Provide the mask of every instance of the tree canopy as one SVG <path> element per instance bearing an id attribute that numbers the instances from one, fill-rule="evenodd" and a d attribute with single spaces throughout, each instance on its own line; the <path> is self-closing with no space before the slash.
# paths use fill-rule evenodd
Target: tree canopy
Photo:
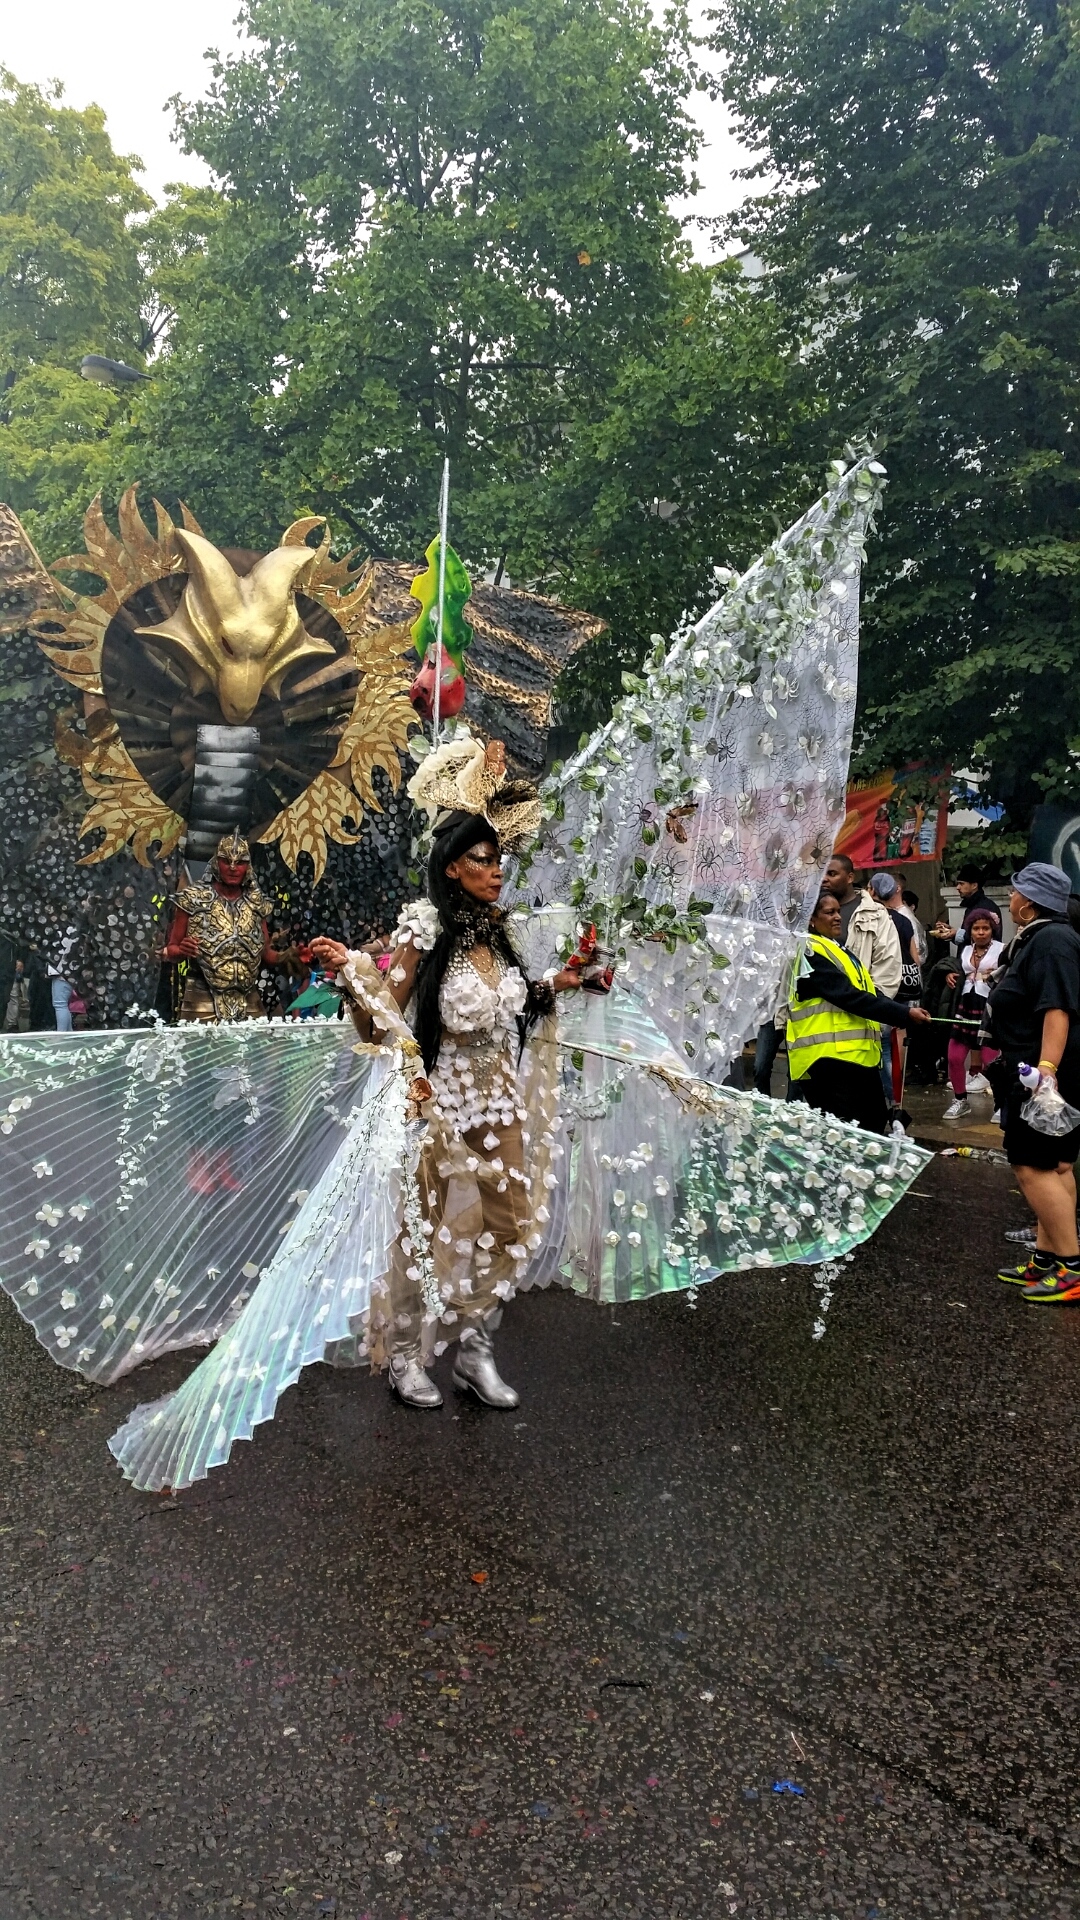
<path id="1" fill-rule="evenodd" d="M 125 399 L 79 379 L 79 362 L 86 352 L 136 360 L 145 344 L 142 314 L 144 276 L 133 218 L 148 211 L 152 204 L 134 177 L 135 160 L 115 155 L 98 107 L 77 111 L 0 69 L 0 494 L 23 515 L 32 534 L 50 553 L 76 542 L 82 510 L 113 464 L 108 442 L 113 424 L 127 411 Z"/>
<path id="2" fill-rule="evenodd" d="M 685 106 L 696 72 L 685 10 L 676 5 L 661 22 L 638 0 L 543 0 L 510 11 L 498 0 L 454 0 L 442 7 L 371 0 L 253 0 L 244 17 L 253 43 L 244 56 L 219 65 L 208 98 L 181 111 L 186 139 L 222 179 L 224 196 L 190 211 L 203 233 L 173 270 L 174 319 L 153 392 L 141 401 L 126 473 L 188 498 L 216 537 L 262 544 L 298 509 L 327 513 L 337 535 L 377 554 L 421 555 L 434 532 L 442 459 L 452 460 L 452 539 L 471 567 L 550 589 L 610 619 L 613 633 L 579 661 L 565 693 L 582 719 L 610 704 L 622 667 L 638 663 L 650 636 L 709 598 L 713 563 L 750 558 L 788 479 L 788 352 L 770 315 L 693 263 L 669 201 L 686 186 L 699 140 Z"/>
<path id="3" fill-rule="evenodd" d="M 1080 449 L 1076 438 L 1080 381 L 1080 14 L 1072 0 L 720 0 L 713 43 L 726 57 L 725 91 L 775 188 L 745 206 L 737 225 L 770 268 L 769 291 L 804 334 L 804 362 L 820 399 L 822 428 L 833 445 L 853 431 L 880 434 L 891 481 L 868 570 L 860 733 L 866 765 L 935 757 L 975 768 L 1008 811 L 1004 831 L 1020 844 L 1035 803 L 1080 795 Z"/>

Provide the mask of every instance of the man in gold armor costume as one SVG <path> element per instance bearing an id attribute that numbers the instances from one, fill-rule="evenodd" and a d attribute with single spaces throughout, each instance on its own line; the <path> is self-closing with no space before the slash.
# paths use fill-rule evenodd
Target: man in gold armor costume
<path id="1" fill-rule="evenodd" d="M 262 895 L 251 869 L 249 846 L 236 829 L 222 838 L 208 866 L 205 880 L 182 888 L 176 896 L 175 911 L 163 953 L 165 960 L 186 959 L 191 963 L 179 1016 L 180 1021 L 227 1022 L 265 1017 L 266 1010 L 256 988 L 261 965 L 279 966 L 295 956 L 292 949 L 281 952 L 273 950 L 265 918 L 273 903 Z"/>

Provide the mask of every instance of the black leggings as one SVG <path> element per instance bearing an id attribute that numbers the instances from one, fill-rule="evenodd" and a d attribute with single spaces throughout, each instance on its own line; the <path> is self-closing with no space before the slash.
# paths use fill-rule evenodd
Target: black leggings
<path id="1" fill-rule="evenodd" d="M 791 1082 L 791 1097 L 803 1099 L 811 1106 L 875 1133 L 885 1133 L 889 1119 L 879 1068 L 859 1065 L 846 1060 L 826 1056 L 815 1061 L 807 1075 Z"/>

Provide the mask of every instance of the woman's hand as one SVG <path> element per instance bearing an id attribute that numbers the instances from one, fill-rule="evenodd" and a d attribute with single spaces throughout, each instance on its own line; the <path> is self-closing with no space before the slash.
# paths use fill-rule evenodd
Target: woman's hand
<path id="1" fill-rule="evenodd" d="M 946 975 L 946 985 L 951 989 L 955 989 L 958 983 L 959 976 L 956 972 Z"/>
<path id="2" fill-rule="evenodd" d="M 571 967 L 567 967 L 552 977 L 550 984 L 556 993 L 580 988 L 582 984 L 579 971 Z"/>
<path id="3" fill-rule="evenodd" d="M 336 974 L 343 969 L 349 958 L 349 950 L 341 943 L 320 935 L 310 942 L 310 951 L 314 959 L 322 966 Z"/>
<path id="4" fill-rule="evenodd" d="M 408 1118 L 420 1118 L 422 1106 L 432 1098 L 432 1089 L 429 1081 L 423 1075 L 417 1075 L 409 1084 L 407 1095 Z"/>

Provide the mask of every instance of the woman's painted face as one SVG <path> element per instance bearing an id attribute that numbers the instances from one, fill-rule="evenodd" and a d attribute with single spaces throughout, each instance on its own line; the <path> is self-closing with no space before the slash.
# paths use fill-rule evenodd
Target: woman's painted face
<path id="1" fill-rule="evenodd" d="M 451 879 L 456 879 L 469 897 L 486 904 L 498 902 L 502 886 L 501 853 L 496 843 L 490 839 L 478 842 L 446 867 L 446 874 Z"/>

